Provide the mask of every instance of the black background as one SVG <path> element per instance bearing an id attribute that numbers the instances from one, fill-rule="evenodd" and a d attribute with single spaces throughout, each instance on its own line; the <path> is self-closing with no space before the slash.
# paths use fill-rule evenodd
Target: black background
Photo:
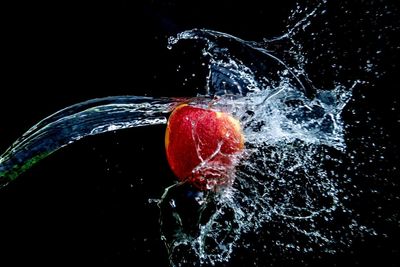
<path id="1" fill-rule="evenodd" d="M 191 28 L 207 28 L 222 31 L 250 40 L 259 40 L 277 35 L 283 31 L 289 12 L 294 6 L 295 1 L 273 1 L 278 3 L 270 4 L 266 1 L 169 1 L 149 1 L 61 1 L 17 2 L 2 9 L 5 14 L 2 29 L 2 77 L 0 99 L 0 150 L 4 151 L 12 142 L 32 125 L 46 116 L 66 106 L 92 98 L 115 95 L 181 96 L 194 95 L 190 88 L 182 88 L 181 77 L 176 75 L 176 67 L 187 59 L 181 54 L 167 49 L 167 37 Z M 56 153 L 33 168 L 0 192 L 0 230 L 0 261 L 17 263 L 26 262 L 33 264 L 87 263 L 92 264 L 101 263 L 140 266 L 139 259 L 145 259 L 146 265 L 167 266 L 166 253 L 159 239 L 157 206 L 146 199 L 159 197 L 163 188 L 174 181 L 165 159 L 163 147 L 164 128 L 158 126 L 145 129 L 126 130 L 87 138 Z M 374 243 L 358 244 L 349 252 L 320 260 L 310 260 L 311 264 L 363 265 L 369 261 L 384 266 L 396 266 L 399 261 L 399 246 L 392 243 Z M 366 92 L 367 100 L 359 105 L 374 108 L 382 126 L 393 128 L 392 135 L 398 126 L 392 116 L 398 116 L 398 110 L 393 113 L 393 98 L 398 98 L 397 68 L 388 69 L 388 74 Z M 282 259 L 271 259 L 271 264 L 305 265 L 300 261 L 286 261 Z M 189 61 L 188 72 L 201 70 L 196 67 Z"/>

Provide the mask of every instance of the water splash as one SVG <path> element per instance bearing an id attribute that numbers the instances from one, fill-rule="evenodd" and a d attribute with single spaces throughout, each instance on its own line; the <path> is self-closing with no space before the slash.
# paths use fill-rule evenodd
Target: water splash
<path id="1" fill-rule="evenodd" d="M 203 45 L 203 55 L 208 61 L 207 93 L 224 96 L 244 96 L 233 100 L 223 97 L 214 104 L 216 108 L 229 112 L 241 119 L 247 142 L 246 155 L 236 175 L 233 187 L 218 193 L 196 193 L 180 184 L 166 191 L 159 204 L 162 212 L 161 219 L 163 238 L 169 251 L 171 264 L 175 266 L 185 266 L 189 263 L 213 265 L 235 259 L 235 249 L 258 247 L 257 255 L 273 252 L 284 255 L 311 253 L 318 255 L 322 253 L 335 253 L 349 249 L 354 241 L 379 234 L 372 225 L 359 218 L 363 215 L 350 203 L 360 197 L 360 191 L 353 179 L 367 174 L 353 171 L 360 163 L 354 161 L 354 155 L 346 150 L 345 126 L 342 116 L 357 86 L 373 83 L 385 73 L 379 70 L 379 53 L 369 45 L 353 47 L 346 49 L 341 46 L 335 47 L 335 32 L 330 24 L 320 32 L 313 32 L 315 28 L 313 21 L 325 16 L 329 10 L 327 1 L 322 1 L 310 10 L 297 6 L 290 18 L 293 23 L 285 34 L 262 42 L 246 41 L 234 36 L 216 31 L 196 29 L 183 32 L 169 39 L 169 49 L 181 42 L 195 42 Z M 383 28 L 369 27 L 373 36 L 377 31 L 380 35 L 379 40 L 400 29 L 396 26 Z M 383 14 L 392 14 L 387 7 L 375 12 L 368 11 L 372 18 L 362 25 L 382 20 Z M 308 44 L 320 42 L 317 48 L 324 46 L 324 52 L 317 49 L 315 53 L 306 53 Z M 358 60 L 348 62 L 353 49 L 357 50 Z M 188 199 L 195 210 L 195 214 L 187 211 Z M 304 41 L 304 36 L 311 33 L 311 41 Z M 322 77 L 323 82 L 315 84 L 312 80 Z M 394 51 L 395 47 L 391 42 L 387 49 Z M 196 218 L 190 224 L 185 216 Z M 360 40 L 368 40 L 365 33 Z M 326 75 L 328 69 L 334 74 Z M 375 74 L 371 77 L 372 67 Z"/>
<path id="2" fill-rule="evenodd" d="M 350 88 L 339 86 L 328 91 L 316 89 L 307 78 L 304 72 L 288 66 L 262 44 L 245 41 L 227 34 L 214 31 L 196 29 L 181 33 L 175 38 L 170 38 L 170 45 L 176 44 L 181 40 L 202 40 L 205 44 L 203 55 L 209 58 L 208 92 L 217 95 L 238 95 L 243 96 L 230 98 L 222 97 L 214 103 L 213 107 L 231 113 L 241 120 L 246 138 L 246 156 L 237 175 L 234 186 L 218 193 L 198 194 L 194 193 L 190 196 L 200 212 L 194 226 L 185 225 L 185 216 L 193 216 L 182 211 L 180 205 L 186 205 L 182 199 L 189 198 L 182 191 L 189 190 L 180 185 L 166 191 L 161 201 L 163 237 L 168 247 L 173 265 L 182 266 L 191 261 L 197 260 L 199 264 L 214 264 L 229 260 L 235 247 L 252 246 L 241 239 L 242 234 L 253 232 L 262 232 L 265 226 L 272 223 L 281 227 L 280 232 L 302 241 L 286 242 L 277 237 L 274 243 L 286 249 L 300 249 L 305 252 L 314 250 L 316 246 L 325 251 L 332 251 L 338 247 L 338 243 L 348 244 L 348 240 L 332 239 L 333 234 L 339 237 L 345 234 L 329 228 L 337 210 L 349 212 L 342 202 L 341 184 L 349 181 L 339 176 L 334 169 L 328 169 L 327 165 L 340 164 L 340 159 L 333 156 L 332 150 L 341 155 L 345 150 L 343 121 L 341 117 L 342 112 L 351 97 L 353 88 L 360 82 L 356 80 Z M 246 64 L 249 56 L 265 59 L 262 63 Z M 352 221 L 346 227 L 357 228 L 356 222 Z M 242 54 L 235 53 L 240 46 Z M 264 69 L 268 69 L 267 75 L 263 76 Z"/>

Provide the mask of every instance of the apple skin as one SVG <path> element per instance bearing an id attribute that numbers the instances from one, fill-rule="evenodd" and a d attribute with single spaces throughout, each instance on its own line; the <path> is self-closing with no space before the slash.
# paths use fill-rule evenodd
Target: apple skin
<path id="1" fill-rule="evenodd" d="M 244 136 L 239 121 L 226 113 L 182 104 L 175 109 L 171 114 L 168 121 L 165 138 L 166 153 L 168 162 L 173 172 L 180 181 L 187 181 L 202 190 L 209 189 L 214 189 L 218 186 L 222 186 L 232 184 L 233 180 L 233 174 L 238 156 L 243 150 L 244 146 Z"/>

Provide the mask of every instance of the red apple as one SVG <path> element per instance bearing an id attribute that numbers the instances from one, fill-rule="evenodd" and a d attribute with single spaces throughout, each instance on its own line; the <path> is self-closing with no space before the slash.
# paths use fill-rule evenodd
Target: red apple
<path id="1" fill-rule="evenodd" d="M 244 136 L 239 121 L 227 113 L 215 111 L 211 109 L 207 109 L 195 107 L 184 104 L 177 107 L 172 113 L 168 121 L 165 138 L 166 155 L 170 166 L 174 174 L 178 177 L 180 181 L 188 181 L 200 189 L 214 189 L 218 186 L 231 184 L 235 165 L 237 161 L 238 156 L 244 147 Z"/>

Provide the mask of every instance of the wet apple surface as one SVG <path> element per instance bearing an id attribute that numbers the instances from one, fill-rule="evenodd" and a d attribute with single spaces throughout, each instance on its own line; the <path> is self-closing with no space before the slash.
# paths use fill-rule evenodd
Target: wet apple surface
<path id="1" fill-rule="evenodd" d="M 184 104 L 177 107 L 170 116 L 167 127 L 165 139 L 165 143 L 167 158 L 170 166 L 175 175 L 182 181 L 186 180 L 201 189 L 210 189 L 216 186 L 231 184 L 235 165 L 237 158 L 244 147 L 244 138 L 239 121 L 226 113 L 213 110 L 189 106 Z"/>

